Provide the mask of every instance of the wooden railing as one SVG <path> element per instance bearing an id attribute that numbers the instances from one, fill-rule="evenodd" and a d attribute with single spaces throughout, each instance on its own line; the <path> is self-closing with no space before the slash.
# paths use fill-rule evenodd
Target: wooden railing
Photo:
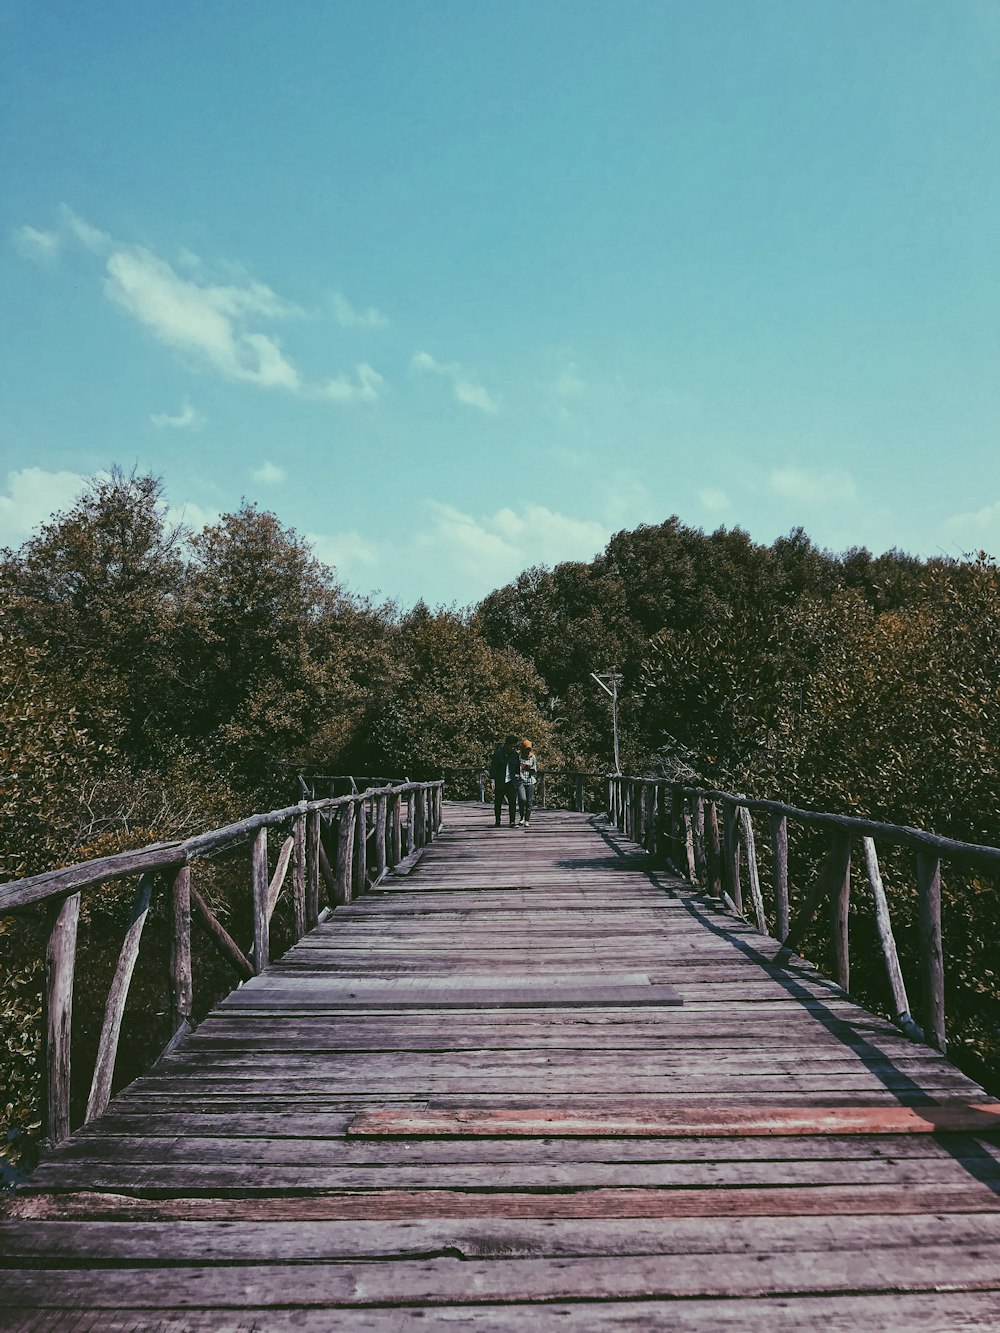
<path id="1" fill-rule="evenodd" d="M 44 1045 L 45 1123 L 49 1144 L 58 1143 L 71 1132 L 70 1074 L 74 980 L 82 890 L 137 876 L 129 921 L 108 996 L 84 1120 L 89 1122 L 104 1111 L 110 1099 L 124 1011 L 144 926 L 157 891 L 169 894 L 170 938 L 171 1048 L 191 1026 L 193 995 L 191 928 L 194 920 L 243 981 L 265 970 L 270 959 L 270 921 L 290 871 L 295 940 L 313 928 L 328 908 L 348 902 L 418 853 L 442 827 L 443 783 L 439 781 L 394 783 L 344 796 L 310 800 L 179 841 L 156 844 L 0 885 L 0 916 L 40 907 L 50 908 L 53 916 L 46 953 Z M 249 846 L 249 875 L 253 928 L 253 942 L 245 952 L 225 928 L 191 879 L 194 862 Z M 286 833 L 269 877 L 268 839 L 271 829 Z"/>
<path id="2" fill-rule="evenodd" d="M 605 778 L 602 773 L 539 768 L 536 777 L 536 803 L 538 807 L 562 808 L 582 812 L 603 807 Z M 480 803 L 491 800 L 489 793 L 491 782 L 488 769 L 484 767 L 443 768 L 441 772 L 450 794 L 457 797 L 463 790 L 472 796 L 477 790 Z"/>
<path id="3" fill-rule="evenodd" d="M 744 915 L 743 867 L 752 918 L 760 932 L 767 933 L 753 816 L 767 816 L 776 935 L 785 947 L 778 959 L 788 959 L 801 943 L 823 901 L 830 901 L 837 981 L 847 991 L 850 985 L 849 919 L 852 845 L 860 840 L 866 877 L 873 903 L 875 926 L 895 1011 L 894 1020 L 907 1035 L 945 1050 L 944 964 L 941 921 L 941 861 L 995 873 L 1000 871 L 1000 848 L 965 843 L 915 828 L 802 809 L 787 804 L 657 779 L 614 775 L 607 777 L 608 819 L 629 838 L 722 898 L 732 910 Z M 921 990 L 923 997 L 923 1031 L 912 1019 L 875 841 L 915 852 Z M 788 821 L 829 831 L 828 849 L 794 921 L 790 921 L 788 870 Z"/>

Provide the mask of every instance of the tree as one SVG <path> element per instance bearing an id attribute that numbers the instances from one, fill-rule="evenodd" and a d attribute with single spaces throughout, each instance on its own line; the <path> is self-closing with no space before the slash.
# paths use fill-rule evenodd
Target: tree
<path id="1" fill-rule="evenodd" d="M 395 669 L 390 688 L 375 711 L 371 739 L 373 757 L 392 773 L 437 772 L 443 767 L 479 766 L 487 760 L 498 738 L 511 731 L 532 739 L 544 765 L 558 763 L 559 755 L 553 744 L 553 728 L 544 715 L 545 686 L 529 663 L 511 649 L 493 649 L 469 620 L 449 610 L 431 611 L 420 602 L 400 623 L 394 641 Z"/>

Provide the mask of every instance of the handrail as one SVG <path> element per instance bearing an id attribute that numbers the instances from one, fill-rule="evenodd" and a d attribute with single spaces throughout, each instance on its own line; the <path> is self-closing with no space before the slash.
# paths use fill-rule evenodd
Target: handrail
<path id="1" fill-rule="evenodd" d="M 941 860 L 1000 872 L 1000 848 L 963 842 L 924 830 L 860 817 L 802 809 L 786 803 L 651 777 L 608 775 L 609 820 L 628 837 L 717 895 L 736 913 L 744 913 L 740 862 L 745 861 L 750 901 L 757 929 L 767 933 L 752 820 L 754 813 L 768 815 L 777 935 L 783 947 L 777 961 L 786 963 L 800 943 L 824 900 L 832 902 L 837 981 L 846 992 L 850 985 L 849 920 L 852 842 L 861 839 L 865 872 L 874 908 L 875 924 L 895 1010 L 894 1021 L 909 1037 L 946 1050 L 943 948 L 941 922 Z M 920 974 L 924 1004 L 923 1032 L 911 1016 L 876 849 L 876 840 L 915 852 L 919 918 Z M 795 921 L 790 923 L 788 889 L 788 820 L 830 831 L 828 851 Z"/>
<path id="2" fill-rule="evenodd" d="M 54 1146 L 71 1132 L 71 1055 L 73 992 L 81 895 L 83 889 L 138 875 L 129 923 L 108 996 L 84 1122 L 102 1114 L 110 1099 L 123 1015 L 143 931 L 155 893 L 169 880 L 171 1033 L 167 1051 L 192 1027 L 193 991 L 191 925 L 196 921 L 242 981 L 262 972 L 270 961 L 270 921 L 290 868 L 295 941 L 319 924 L 323 888 L 330 908 L 350 902 L 437 836 L 443 824 L 443 780 L 391 782 L 347 795 L 313 800 L 255 815 L 219 829 L 100 858 L 0 885 L 0 917 L 51 902 L 55 911 L 46 949 L 46 966 L 43 1080 L 47 1139 Z M 250 882 L 252 897 L 253 943 L 243 951 L 192 883 L 192 863 L 250 843 Z M 290 825 L 269 880 L 268 830 Z"/>

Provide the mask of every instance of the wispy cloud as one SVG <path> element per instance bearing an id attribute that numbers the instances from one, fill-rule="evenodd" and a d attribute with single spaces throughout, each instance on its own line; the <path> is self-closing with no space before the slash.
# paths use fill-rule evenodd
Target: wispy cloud
<path id="1" fill-rule="evenodd" d="M 1000 550 L 1000 499 L 974 510 L 960 512 L 950 516 L 943 523 L 943 530 L 949 541 L 958 545 L 962 554 L 972 553 L 984 548 L 995 554 Z"/>
<path id="2" fill-rule="evenodd" d="M 106 232 L 92 225 L 67 205 L 62 203 L 59 210 L 62 224 L 72 237 L 93 253 L 98 254 L 105 252 L 113 246 L 112 237 Z"/>
<path id="3" fill-rule="evenodd" d="M 316 558 L 334 568 L 342 579 L 355 584 L 359 581 L 369 582 L 373 571 L 381 564 L 381 554 L 377 545 L 356 531 L 345 531 L 337 534 L 305 533 L 306 539 L 312 547 Z"/>
<path id="4" fill-rule="evenodd" d="M 359 310 L 341 293 L 337 292 L 330 297 L 331 308 L 337 321 L 342 327 L 349 328 L 378 329 L 388 326 L 390 321 L 385 315 L 374 307 L 370 307 L 366 310 Z"/>
<path id="5" fill-rule="evenodd" d="M 260 484 L 269 486 L 283 483 L 288 478 L 285 470 L 269 461 L 265 461 L 251 473 L 253 480 Z"/>
<path id="6" fill-rule="evenodd" d="M 470 377 L 460 364 L 455 362 L 444 363 L 437 360 L 424 350 L 415 354 L 411 361 L 411 368 L 415 371 L 437 375 L 451 381 L 454 398 L 461 403 L 487 413 L 494 414 L 500 411 L 500 404 L 483 386 Z"/>
<path id="7" fill-rule="evenodd" d="M 811 504 L 829 501 L 847 501 L 857 498 L 857 486 L 851 474 L 841 469 L 812 471 L 793 466 L 773 470 L 768 479 L 768 486 L 771 491 L 785 499 L 804 504 Z"/>
<path id="8" fill-rule="evenodd" d="M 343 403 L 375 403 L 385 386 L 385 378 L 368 363 L 361 363 L 357 367 L 353 378 L 344 375 L 328 380 L 317 387 L 316 396 Z"/>
<path id="9" fill-rule="evenodd" d="M 185 403 L 180 412 L 176 414 L 162 413 L 150 414 L 150 421 L 156 428 L 177 429 L 182 430 L 187 429 L 196 430 L 205 425 L 206 417 L 189 403 Z"/>
<path id="10" fill-rule="evenodd" d="M 36 261 L 53 260 L 69 243 L 105 260 L 103 291 L 109 300 L 164 344 L 201 369 L 209 369 L 227 379 L 305 397 L 346 404 L 374 402 L 385 384 L 382 376 L 365 362 L 352 375 L 343 374 L 323 380 L 307 378 L 287 353 L 272 326 L 275 322 L 303 316 L 305 311 L 250 275 L 241 264 L 229 261 L 214 266 L 225 280 L 214 281 L 205 264 L 190 251 L 182 250 L 176 267 L 145 246 L 124 245 L 62 204 L 57 228 L 48 232 L 24 225 L 13 235 L 19 251 Z M 342 323 L 372 328 L 384 319 L 377 310 L 358 311 L 343 297 L 338 295 L 333 312 Z M 192 427 L 196 421 L 159 414 L 154 425 Z"/>
<path id="11" fill-rule="evenodd" d="M 0 546 L 18 546 L 56 513 L 69 509 L 86 487 L 88 478 L 70 471 L 47 471 L 35 466 L 7 473 L 6 493 L 0 493 Z"/>
<path id="12" fill-rule="evenodd" d="M 458 563 L 463 572 L 491 586 L 511 577 L 527 566 L 538 564 L 553 564 L 568 560 L 592 558 L 608 542 L 611 530 L 599 522 L 566 516 L 541 505 L 529 504 L 517 511 L 506 507 L 489 516 L 476 517 L 457 508 L 435 501 L 428 501 L 426 506 L 431 518 L 430 524 L 416 534 L 415 544 L 425 552 L 433 552 L 435 560 Z"/>
<path id="13" fill-rule="evenodd" d="M 716 513 L 729 509 L 732 503 L 728 493 L 716 487 L 707 487 L 698 491 L 698 498 L 703 508 L 711 512 Z"/>
<path id="14" fill-rule="evenodd" d="M 298 370 L 284 355 L 274 338 L 246 327 L 247 316 L 261 312 L 264 305 L 274 314 L 274 303 L 266 300 L 262 292 L 252 289 L 204 285 L 178 275 L 170 265 L 141 246 L 130 250 L 117 250 L 108 258 L 105 288 L 108 297 L 163 342 L 207 364 L 227 378 L 252 382 L 267 388 L 281 387 L 298 393 L 302 385 Z"/>
<path id="15" fill-rule="evenodd" d="M 13 238 L 17 250 L 25 257 L 40 263 L 50 263 L 56 259 L 61 249 L 61 239 L 56 232 L 37 229 L 28 224 L 14 229 Z"/>

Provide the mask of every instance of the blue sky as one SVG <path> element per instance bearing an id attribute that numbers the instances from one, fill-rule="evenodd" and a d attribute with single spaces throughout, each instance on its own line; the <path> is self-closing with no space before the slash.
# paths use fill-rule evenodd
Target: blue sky
<path id="1" fill-rule="evenodd" d="M 530 564 L 591 557 L 615 530 L 676 515 L 693 526 L 740 525 L 765 542 L 801 523 L 821 545 L 954 553 L 1000 546 L 1000 4 L 995 0 L 614 0 L 446 0 L 127 2 L 0 1 L 0 542 L 16 544 L 89 476 L 115 463 L 160 473 L 172 509 L 196 525 L 250 498 L 310 538 L 352 588 L 410 601 L 471 602 Z"/>

